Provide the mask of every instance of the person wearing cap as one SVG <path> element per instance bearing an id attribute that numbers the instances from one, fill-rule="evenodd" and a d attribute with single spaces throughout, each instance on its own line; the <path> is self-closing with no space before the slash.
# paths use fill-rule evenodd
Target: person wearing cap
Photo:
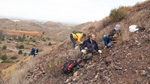
<path id="1" fill-rule="evenodd" d="M 100 51 L 97 44 L 95 40 L 93 39 L 95 39 L 95 35 L 94 34 L 90 34 L 87 40 L 84 41 L 82 46 L 81 47 L 81 51 L 83 54 L 83 58 L 81 59 L 86 60 L 88 60 L 92 58 L 92 55 L 94 52 L 95 51 L 99 53 L 102 53 L 101 49 Z"/>
<path id="2" fill-rule="evenodd" d="M 120 25 L 118 24 L 117 24 L 114 29 L 112 29 L 107 38 L 107 35 L 103 35 L 103 38 L 105 46 L 109 47 L 113 45 L 113 42 L 112 41 L 116 40 L 117 35 L 117 31 L 121 30 L 120 29 Z"/>
<path id="3" fill-rule="evenodd" d="M 75 48 L 76 43 L 77 41 L 80 45 L 84 43 L 80 40 L 84 37 L 86 37 L 86 34 L 78 32 L 79 33 L 74 33 L 70 34 L 70 38 L 73 44 L 73 46 L 72 46 L 74 50 Z"/>

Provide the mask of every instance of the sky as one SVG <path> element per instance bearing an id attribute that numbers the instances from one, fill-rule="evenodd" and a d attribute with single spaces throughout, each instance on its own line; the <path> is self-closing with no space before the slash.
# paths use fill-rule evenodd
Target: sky
<path id="1" fill-rule="evenodd" d="M 76 24 L 92 21 L 96 21 L 100 20 L 109 15 L 110 11 L 115 8 L 117 8 L 120 6 L 132 6 L 139 2 L 142 2 L 146 0 L 0 0 L 0 16 L 10 17 L 15 18 L 13 17 L 17 18 L 32 19 L 42 21 L 52 21 L 56 22 L 73 23 L 78 23 Z"/>

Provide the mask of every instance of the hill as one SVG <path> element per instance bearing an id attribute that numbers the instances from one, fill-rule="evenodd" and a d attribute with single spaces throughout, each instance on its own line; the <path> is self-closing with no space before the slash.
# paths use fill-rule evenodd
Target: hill
<path id="1" fill-rule="evenodd" d="M 100 48 L 103 52 L 102 54 L 93 56 L 92 60 L 89 61 L 81 68 L 72 75 L 66 76 L 68 75 L 61 74 L 61 66 L 67 61 L 71 59 L 75 59 L 76 57 L 81 56 L 79 50 L 73 51 L 71 49 L 71 41 L 68 39 L 53 48 L 50 53 L 40 57 L 37 60 L 37 62 L 34 67 L 26 71 L 26 72 L 21 79 L 17 78 L 21 76 L 19 76 L 15 78 L 19 80 L 14 83 L 15 84 L 23 83 L 30 84 L 149 84 L 150 82 L 150 68 L 149 64 L 150 60 L 149 51 L 150 47 L 149 42 L 150 44 L 150 24 L 149 26 L 150 20 L 150 1 L 144 1 L 146 2 L 136 4 L 135 6 L 131 7 L 127 7 L 127 13 L 125 17 L 119 21 L 113 21 L 111 17 L 107 17 L 100 21 L 94 22 L 84 28 L 83 32 L 88 33 L 94 33 L 96 36 L 96 41 L 97 41 Z M 104 43 L 102 38 L 103 34 L 108 34 L 108 32 L 112 29 L 113 29 L 116 24 L 120 24 L 121 26 L 121 31 L 122 35 L 119 40 L 119 42 L 115 44 L 112 48 L 104 49 Z M 129 26 L 135 24 L 133 25 L 138 25 L 139 31 L 132 33 L 129 32 Z M 13 76 L 12 77 L 9 81 L 13 81 Z M 111 61 L 107 61 L 108 58 Z"/>

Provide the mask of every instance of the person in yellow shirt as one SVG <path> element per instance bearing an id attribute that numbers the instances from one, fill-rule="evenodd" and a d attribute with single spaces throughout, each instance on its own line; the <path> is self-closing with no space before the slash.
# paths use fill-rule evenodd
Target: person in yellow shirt
<path id="1" fill-rule="evenodd" d="M 72 48 L 73 47 L 74 50 L 75 48 L 76 42 L 80 43 L 78 44 L 83 44 L 83 41 L 82 43 L 81 38 L 86 37 L 86 34 L 82 33 L 83 32 L 73 31 L 71 35 L 70 33 L 70 38 L 73 44 Z"/>

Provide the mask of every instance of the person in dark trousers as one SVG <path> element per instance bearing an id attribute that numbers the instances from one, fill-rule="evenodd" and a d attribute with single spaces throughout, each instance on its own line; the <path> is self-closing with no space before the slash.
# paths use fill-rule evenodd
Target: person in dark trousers
<path id="1" fill-rule="evenodd" d="M 31 56 L 32 54 L 34 59 L 35 57 L 38 53 L 38 50 L 35 45 L 33 49 L 32 47 L 31 54 Z"/>
<path id="2" fill-rule="evenodd" d="M 108 36 L 107 35 L 103 35 L 103 39 L 104 41 L 105 47 L 109 47 L 108 48 L 112 46 L 113 44 L 112 40 L 113 41 L 116 39 L 117 35 L 117 31 L 120 30 L 120 25 L 117 24 L 113 30 L 112 29 Z"/>
<path id="3" fill-rule="evenodd" d="M 83 42 L 81 42 L 81 38 L 86 37 L 86 34 L 82 33 L 72 33 L 71 35 L 70 33 L 70 38 L 73 44 L 72 48 L 75 49 L 76 42 L 78 42 L 81 46 Z"/>
<path id="4" fill-rule="evenodd" d="M 81 51 L 83 54 L 83 58 L 81 59 L 86 60 L 88 60 L 92 58 L 92 55 L 94 52 L 95 51 L 99 53 L 102 53 L 101 49 L 100 51 L 97 44 L 95 40 L 93 39 L 95 39 L 95 35 L 94 34 L 90 34 L 88 39 L 84 41 L 82 46 L 81 47 Z"/>

